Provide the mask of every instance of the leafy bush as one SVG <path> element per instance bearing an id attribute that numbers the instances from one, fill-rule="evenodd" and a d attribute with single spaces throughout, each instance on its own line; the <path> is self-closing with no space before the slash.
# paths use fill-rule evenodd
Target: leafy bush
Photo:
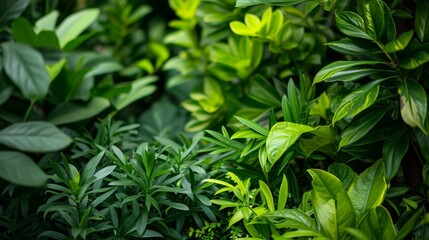
<path id="1" fill-rule="evenodd" d="M 429 2 L 422 0 L 360 0 L 356 1 L 314 0 L 198 0 L 140 1 L 129 0 L 77 1 L 64 6 L 56 1 L 35 1 L 22 0 L 0 2 L 0 168 L 3 190 L 0 200 L 0 226 L 7 229 L 0 235 L 2 239 L 101 239 L 163 238 L 173 239 L 425 239 L 428 231 L 427 201 L 429 158 L 428 76 L 429 72 L 428 26 Z M 45 188 L 31 189 L 23 186 L 36 186 Z"/>

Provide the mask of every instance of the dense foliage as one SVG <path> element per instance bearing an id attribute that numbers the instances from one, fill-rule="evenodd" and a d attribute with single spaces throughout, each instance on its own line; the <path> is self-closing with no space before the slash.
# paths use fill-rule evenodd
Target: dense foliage
<path id="1" fill-rule="evenodd" d="M 0 239 L 275 239 L 427 239 L 429 234 L 429 105 L 429 2 L 425 0 L 215 0 L 180 0 L 158 1 L 112 0 L 95 1 L 2 0 L 0 6 Z"/>

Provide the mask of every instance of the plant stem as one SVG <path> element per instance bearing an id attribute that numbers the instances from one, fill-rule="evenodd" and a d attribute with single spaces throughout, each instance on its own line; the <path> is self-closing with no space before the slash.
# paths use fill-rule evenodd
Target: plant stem
<path id="1" fill-rule="evenodd" d="M 26 122 L 28 119 L 32 109 L 33 109 L 34 103 L 35 105 L 36 100 L 32 100 L 30 105 L 27 110 L 23 120 L 23 122 Z"/>

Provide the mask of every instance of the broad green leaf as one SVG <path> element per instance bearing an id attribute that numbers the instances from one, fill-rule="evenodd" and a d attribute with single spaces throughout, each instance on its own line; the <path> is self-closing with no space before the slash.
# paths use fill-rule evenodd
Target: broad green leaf
<path id="1" fill-rule="evenodd" d="M 365 31 L 365 23 L 361 16 L 354 12 L 348 11 L 343 11 L 336 14 L 336 21 L 338 29 L 347 36 L 361 38 L 370 40 L 374 39 Z"/>
<path id="2" fill-rule="evenodd" d="M 268 186 L 265 182 L 259 180 L 259 183 L 260 189 L 263 195 L 268 207 L 269 211 L 272 212 L 275 210 L 273 196 L 271 192 L 269 187 Z"/>
<path id="3" fill-rule="evenodd" d="M 34 29 L 36 33 L 38 33 L 44 30 L 50 31 L 54 31 L 56 26 L 57 20 L 59 16 L 59 12 L 56 10 L 54 10 L 42 17 L 36 21 Z"/>
<path id="4" fill-rule="evenodd" d="M 383 159 L 385 167 L 386 173 L 386 178 L 388 182 L 395 176 L 398 171 L 401 164 L 402 159 L 408 150 L 409 144 L 409 140 L 407 132 L 403 131 L 396 131 L 391 137 L 387 139 L 383 146 Z"/>
<path id="5" fill-rule="evenodd" d="M 263 4 L 277 6 L 285 6 L 292 5 L 300 3 L 303 3 L 311 1 L 312 0 L 237 0 L 236 5 L 236 7 L 245 7 L 254 5 Z"/>
<path id="6" fill-rule="evenodd" d="M 365 44 L 358 41 L 346 38 L 340 40 L 327 43 L 325 44 L 328 46 L 338 52 L 349 55 L 359 55 L 357 56 L 363 55 L 380 53 L 381 52 L 379 48 L 377 48 L 370 44 Z"/>
<path id="7" fill-rule="evenodd" d="M 420 0 L 421 1 L 417 1 L 417 6 L 414 19 L 415 19 L 414 27 L 416 32 L 417 37 L 418 37 L 422 44 L 428 42 L 429 36 L 429 2 Z"/>
<path id="8" fill-rule="evenodd" d="M 49 31 L 43 30 L 38 34 L 34 40 L 33 45 L 37 47 L 51 49 L 59 50 L 60 48 L 58 37 L 57 37 L 55 32 L 53 31 Z"/>
<path id="9" fill-rule="evenodd" d="M 32 44 L 36 36 L 35 32 L 33 31 L 33 27 L 30 22 L 27 19 L 20 17 L 13 21 L 12 26 L 12 33 L 14 40 L 20 43 L 22 43 L 30 45 Z"/>
<path id="10" fill-rule="evenodd" d="M 391 217 L 387 209 L 382 206 L 378 206 L 369 210 L 369 211 L 362 220 L 359 224 L 358 229 L 367 235 L 371 239 L 396 239 L 396 234 L 397 236 L 396 230 Z"/>
<path id="11" fill-rule="evenodd" d="M 253 29 L 250 28 L 242 22 L 238 21 L 234 21 L 230 23 L 230 27 L 233 32 L 238 35 L 247 36 L 256 36 L 257 34 L 257 32 Z"/>
<path id="12" fill-rule="evenodd" d="M 21 15 L 21 14 L 27 7 L 30 2 L 30 0 L 2 0 L 0 3 L 0 28 L 7 24 Z"/>
<path id="13" fill-rule="evenodd" d="M 310 174 L 313 180 L 312 182 L 313 190 L 313 191 L 317 193 L 318 198 L 323 202 L 327 202 L 331 199 L 337 200 L 337 196 L 340 192 L 345 191 L 341 182 L 337 177 L 330 173 L 319 169 L 311 169 L 307 170 Z"/>
<path id="14" fill-rule="evenodd" d="M 127 93 L 122 94 L 118 97 L 114 103 L 115 109 L 120 110 L 132 103 L 136 101 L 153 93 L 156 89 L 156 87 L 150 83 L 157 81 L 157 77 L 151 77 L 153 76 L 149 77 L 146 77 L 135 80 L 132 83 L 131 91 Z"/>
<path id="15" fill-rule="evenodd" d="M 5 145 L 22 151 L 39 153 L 42 152 L 48 152 L 57 151 L 62 149 L 68 146 L 73 140 L 53 125 L 49 123 L 45 122 L 26 122 L 24 123 L 18 123 L 10 125 L 0 131 L 0 143 Z"/>
<path id="16" fill-rule="evenodd" d="M 405 49 L 410 42 L 414 33 L 413 30 L 411 30 L 401 34 L 399 37 L 392 41 L 386 44 L 384 48 L 386 52 L 391 53 L 399 51 Z"/>
<path id="17" fill-rule="evenodd" d="M 370 37 L 375 40 L 379 40 L 383 36 L 385 29 L 384 13 L 382 3 L 378 0 L 363 0 L 359 2 L 358 7 L 365 23 L 365 30 Z"/>
<path id="18" fill-rule="evenodd" d="M 383 80 L 376 80 L 378 81 L 373 81 L 362 86 L 352 92 L 343 98 L 343 99 L 338 107 L 335 112 L 332 120 L 332 124 L 346 117 L 348 118 L 352 118 L 373 104 L 377 98 L 380 88 L 379 83 Z"/>
<path id="19" fill-rule="evenodd" d="M 427 115 L 427 106 L 428 106 L 426 93 L 424 89 L 418 82 L 414 80 L 409 79 L 400 86 L 398 91 L 401 96 L 401 115 L 405 123 L 406 123 L 412 127 L 417 127 L 423 132 L 427 135 L 429 130 L 425 128 L 426 117 Z"/>
<path id="20" fill-rule="evenodd" d="M 272 212 L 267 213 L 262 215 L 261 218 L 267 218 L 271 220 L 271 221 L 274 220 L 280 221 L 282 222 L 277 225 L 277 227 L 282 227 L 294 229 L 307 230 L 314 231 L 318 232 L 316 223 L 313 218 L 299 210 L 300 209 L 282 209 L 284 210 L 279 210 Z"/>
<path id="21" fill-rule="evenodd" d="M 98 97 L 93 97 L 88 103 L 82 104 L 75 103 L 71 102 L 65 103 L 56 107 L 48 116 L 48 121 L 54 124 L 58 125 L 76 122 L 81 120 L 88 119 L 97 115 L 110 106 L 110 102 L 107 99 Z"/>
<path id="22" fill-rule="evenodd" d="M 426 135 L 421 131 L 417 129 L 414 129 L 415 136 L 418 144 L 423 155 L 423 156 L 428 163 L 429 161 L 429 135 Z"/>
<path id="23" fill-rule="evenodd" d="M 341 140 L 339 144 L 339 148 L 349 145 L 359 140 L 365 136 L 381 119 L 385 115 L 386 110 L 375 109 L 367 114 L 354 121 L 345 129 L 341 135 Z"/>
<path id="24" fill-rule="evenodd" d="M 429 53 L 425 51 L 416 51 L 405 57 L 400 60 L 400 67 L 410 70 L 414 69 L 428 62 L 429 62 Z"/>
<path id="25" fill-rule="evenodd" d="M 329 166 L 328 171 L 332 174 L 336 176 L 342 183 L 344 189 L 348 189 L 358 176 L 356 172 L 354 172 L 352 168 L 343 163 L 334 163 Z"/>
<path id="26" fill-rule="evenodd" d="M 93 8 L 94 9 L 86 9 L 75 13 L 68 16 L 58 27 L 56 31 L 59 39 L 61 48 L 65 47 L 67 43 L 71 41 L 76 38 L 96 20 L 101 10 Z"/>
<path id="27" fill-rule="evenodd" d="M 228 224 L 228 228 L 229 228 L 236 223 L 244 218 L 243 211 L 245 211 L 245 209 L 241 208 L 240 209 L 236 211 L 230 219 Z"/>
<path id="28" fill-rule="evenodd" d="M 289 194 L 288 185 L 288 181 L 285 175 L 283 175 L 282 182 L 279 191 L 278 203 L 276 204 L 278 205 L 277 208 L 278 210 L 282 210 L 285 208 Z"/>
<path id="29" fill-rule="evenodd" d="M 379 61 L 374 61 L 360 60 L 358 61 L 337 61 L 326 66 L 319 71 L 314 78 L 313 84 L 315 84 L 324 81 L 328 82 L 335 81 L 342 81 L 347 82 L 356 80 L 380 71 L 376 69 L 371 67 L 362 67 L 365 65 L 373 65 L 383 63 Z"/>
<path id="30" fill-rule="evenodd" d="M 329 145 L 333 145 L 335 142 L 335 138 L 336 134 L 333 132 L 332 127 L 328 126 L 319 126 L 312 131 L 308 132 L 314 135 L 309 138 L 301 138 L 299 141 L 299 146 L 302 151 L 306 157 L 308 157 L 314 152 L 320 149 L 322 149 L 325 151 L 332 151 L 333 155 L 335 152 L 335 147 L 329 148 Z"/>
<path id="31" fill-rule="evenodd" d="M 360 222 L 361 220 L 369 210 L 378 206 L 382 204 L 387 190 L 387 185 L 386 181 L 383 161 L 379 160 L 374 164 L 359 175 L 359 176 L 349 189 L 348 193 L 351 201 L 355 209 L 357 222 Z"/>
<path id="32" fill-rule="evenodd" d="M 21 91 L 26 98 L 33 99 L 43 98 L 47 94 L 50 82 L 50 78 L 45 68 L 43 58 L 41 54 L 29 46 L 12 42 L 6 42 L 1 45 L 3 52 L 3 63 L 5 71 L 12 81 Z"/>
<path id="33" fill-rule="evenodd" d="M 303 133 L 308 132 L 314 130 L 312 127 L 305 125 L 288 122 L 279 122 L 274 125 L 271 129 L 268 135 L 266 145 L 268 153 L 268 157 L 269 161 L 273 164 L 281 157 L 284 152 L 296 142 Z"/>
<path id="34" fill-rule="evenodd" d="M 23 186 L 34 187 L 40 187 L 45 185 L 48 179 L 48 177 L 41 169 L 33 160 L 23 153 L 10 151 L 0 151 L 0 177 L 12 183 Z"/>

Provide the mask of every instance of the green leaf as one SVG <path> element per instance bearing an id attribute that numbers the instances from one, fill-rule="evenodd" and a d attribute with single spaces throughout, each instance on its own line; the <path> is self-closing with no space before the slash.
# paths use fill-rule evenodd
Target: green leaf
<path id="1" fill-rule="evenodd" d="M 339 148 L 349 145 L 359 140 L 367 134 L 381 119 L 384 115 L 387 109 L 384 110 L 376 109 L 354 121 L 345 129 L 341 135 L 341 140 L 339 144 Z"/>
<path id="2" fill-rule="evenodd" d="M 399 37 L 394 40 L 390 42 L 385 45 L 384 50 L 389 53 L 393 53 L 404 49 L 407 47 L 411 40 L 414 33 L 413 30 L 411 30 L 401 34 Z"/>
<path id="3" fill-rule="evenodd" d="M 0 106 L 4 103 L 9 99 L 13 92 L 13 87 L 11 86 L 7 86 L 9 87 L 6 87 L 2 90 L 0 92 Z"/>
<path id="4" fill-rule="evenodd" d="M 332 174 L 336 176 L 342 183 L 343 187 L 346 189 L 348 189 L 358 176 L 356 172 L 354 172 L 352 168 L 343 163 L 333 163 L 328 167 L 328 171 Z"/>
<path id="5" fill-rule="evenodd" d="M 283 210 L 285 208 L 287 200 L 289 196 L 288 183 L 288 181 L 285 175 L 283 175 L 282 182 L 279 190 L 278 205 L 277 209 L 279 210 Z"/>
<path id="6" fill-rule="evenodd" d="M 57 151 L 62 149 L 68 146 L 73 140 L 53 125 L 49 123 L 43 122 L 26 122 L 24 123 L 19 123 L 13 124 L 5 128 L 0 131 L 0 143 L 5 145 L 22 151 L 39 153 L 42 152 L 48 152 Z"/>
<path id="7" fill-rule="evenodd" d="M 268 186 L 265 182 L 259 180 L 259 183 L 260 189 L 263 195 L 268 207 L 269 211 L 272 212 L 275 210 L 273 197 L 269 187 Z"/>
<path id="8" fill-rule="evenodd" d="M 79 121 L 93 117 L 97 115 L 103 111 L 110 106 L 110 102 L 107 99 L 99 97 L 94 97 L 87 103 L 83 104 L 79 104 L 71 102 L 65 103 L 56 107 L 48 116 L 48 121 L 56 125 L 59 125 L 71 123 Z"/>
<path id="9" fill-rule="evenodd" d="M 6 42 L 1 45 L 3 52 L 3 63 L 5 71 L 12 81 L 21 91 L 26 98 L 31 99 L 43 98 L 47 94 L 50 82 L 50 78 L 45 68 L 43 58 L 41 54 L 29 46 L 12 42 Z"/>
<path id="10" fill-rule="evenodd" d="M 379 48 L 376 48 L 371 45 L 367 44 L 363 44 L 358 41 L 345 38 L 338 41 L 334 41 L 332 42 L 326 43 L 326 45 L 338 52 L 349 55 L 355 55 L 359 56 L 362 55 L 375 54 L 381 52 Z"/>
<path id="11" fill-rule="evenodd" d="M 59 25 L 56 31 L 59 39 L 61 48 L 65 47 L 69 42 L 76 38 L 96 20 L 100 12 L 99 9 L 94 8 L 92 9 L 86 9 L 70 15 Z"/>
<path id="12" fill-rule="evenodd" d="M 60 48 L 58 37 L 57 37 L 55 32 L 53 31 L 49 31 L 43 30 L 38 34 L 34 40 L 33 45 L 37 47 L 51 49 L 55 49 L 59 50 Z"/>
<path id="13" fill-rule="evenodd" d="M 379 70 L 369 67 L 363 67 L 363 65 L 373 65 L 383 63 L 379 61 L 374 61 L 361 60 L 357 61 L 337 61 L 330 64 L 324 67 L 318 72 L 314 78 L 313 84 L 315 84 L 324 81 L 328 82 L 339 81 L 350 82 L 364 77 L 369 75 L 373 73 L 379 72 Z"/>
<path id="14" fill-rule="evenodd" d="M 33 27 L 30 22 L 26 19 L 21 17 L 18 17 L 12 24 L 12 34 L 15 41 L 26 44 L 31 45 L 33 42 L 36 36 L 35 32 L 33 31 Z"/>
<path id="15" fill-rule="evenodd" d="M 140 99 L 153 93 L 156 89 L 157 88 L 153 85 L 150 84 L 156 81 L 157 81 L 157 77 L 151 76 L 150 77 L 146 77 L 135 80 L 132 83 L 131 90 L 130 92 L 121 94 L 114 103 L 115 109 L 120 110 L 124 108 L 130 104 Z"/>
<path id="16" fill-rule="evenodd" d="M 332 124 L 346 117 L 348 118 L 352 118 L 373 104 L 377 98 L 380 88 L 379 83 L 383 80 L 376 80 L 378 81 L 373 81 L 362 86 L 352 92 L 343 98 L 343 99 L 338 107 L 335 112 L 332 120 Z"/>
<path id="17" fill-rule="evenodd" d="M 264 136 L 268 136 L 269 132 L 270 131 L 266 128 L 254 122 L 241 117 L 235 116 L 236 119 L 240 122 L 256 132 Z"/>
<path id="18" fill-rule="evenodd" d="M 423 132 L 427 135 L 429 130 L 425 128 L 425 124 L 426 120 L 428 103 L 427 102 L 427 96 L 424 88 L 415 80 L 407 79 L 400 87 L 398 91 L 401 96 L 401 115 L 405 123 L 406 123 L 412 127 L 417 127 Z"/>
<path id="19" fill-rule="evenodd" d="M 388 182 L 395 176 L 398 171 L 401 164 L 402 159 L 405 155 L 408 150 L 409 144 L 409 140 L 407 132 L 403 131 L 396 131 L 391 137 L 387 139 L 383 146 L 383 159 L 385 167 L 386 173 L 386 178 Z"/>
<path id="20" fill-rule="evenodd" d="M 414 26 L 416 33 L 417 36 L 421 42 L 421 43 L 425 43 L 428 42 L 429 36 L 429 2 L 427 1 L 423 1 L 419 0 L 421 1 L 417 1 L 417 6 L 415 14 L 415 21 Z"/>
<path id="21" fill-rule="evenodd" d="M 375 40 L 379 40 L 383 36 L 385 29 L 384 13 L 382 3 L 378 0 L 363 0 L 359 2 L 359 6 L 358 6 L 365 23 L 365 30 L 371 38 Z"/>
<path id="22" fill-rule="evenodd" d="M 303 3 L 311 1 L 312 0 L 237 0 L 236 5 L 236 7 L 244 7 L 261 4 L 264 4 L 276 6 L 285 6 L 292 5 L 300 3 Z"/>
<path id="23" fill-rule="evenodd" d="M 2 27 L 18 17 L 27 7 L 30 2 L 30 0 L 2 0 L 0 4 L 0 27 Z"/>
<path id="24" fill-rule="evenodd" d="M 36 33 L 38 33 L 44 30 L 50 31 L 54 31 L 56 26 L 57 20 L 59 16 L 59 12 L 56 10 L 54 10 L 39 19 L 35 22 L 35 26 L 34 29 Z"/>
<path id="25" fill-rule="evenodd" d="M 12 183 L 24 186 L 35 187 L 40 187 L 45 185 L 48 179 L 48 177 L 35 162 L 26 155 L 22 154 L 24 153 L 9 151 L 0 151 L 0 177 Z"/>
<path id="26" fill-rule="evenodd" d="M 365 31 L 365 23 L 361 16 L 354 12 L 347 11 L 343 11 L 336 14 L 336 21 L 338 29 L 347 36 L 361 38 L 370 40 L 374 39 Z"/>
<path id="27" fill-rule="evenodd" d="M 284 152 L 296 142 L 303 133 L 308 132 L 314 130 L 312 127 L 305 125 L 288 122 L 279 122 L 274 125 L 271 129 L 268 135 L 266 145 L 267 148 L 269 161 L 273 164 L 282 156 Z"/>
<path id="28" fill-rule="evenodd" d="M 383 161 L 379 160 L 374 164 L 359 175 L 359 176 L 349 189 L 348 193 L 355 210 L 357 222 L 360 222 L 361 220 L 369 210 L 378 206 L 382 204 L 387 190 L 387 185 L 386 181 Z"/>
<path id="29" fill-rule="evenodd" d="M 282 209 L 284 210 L 279 210 L 272 212 L 267 213 L 262 215 L 261 218 L 266 218 L 270 219 L 284 221 L 276 226 L 281 227 L 282 227 L 294 229 L 307 230 L 318 232 L 316 223 L 313 218 L 299 210 L 300 209 Z"/>
<path id="30" fill-rule="evenodd" d="M 367 235 L 371 239 L 396 239 L 396 234 L 397 236 L 396 230 L 391 217 L 387 209 L 382 206 L 378 206 L 369 210 L 369 211 L 362 220 L 359 224 L 358 229 Z"/>
<path id="31" fill-rule="evenodd" d="M 238 35 L 247 36 L 256 36 L 257 34 L 257 32 L 253 29 L 252 29 L 246 25 L 242 22 L 238 21 L 234 21 L 230 23 L 230 27 L 233 32 Z"/>
<path id="32" fill-rule="evenodd" d="M 429 62 L 429 53 L 425 51 L 414 51 L 416 52 L 412 52 L 411 55 L 401 59 L 400 62 L 400 67 L 404 68 L 408 70 L 416 69 L 418 67 L 428 62 Z"/>
<path id="33" fill-rule="evenodd" d="M 236 223 L 244 218 L 243 211 L 244 211 L 247 209 L 242 210 L 242 208 L 240 208 L 240 209 L 236 211 L 230 219 L 228 224 L 228 228 L 229 228 Z"/>

